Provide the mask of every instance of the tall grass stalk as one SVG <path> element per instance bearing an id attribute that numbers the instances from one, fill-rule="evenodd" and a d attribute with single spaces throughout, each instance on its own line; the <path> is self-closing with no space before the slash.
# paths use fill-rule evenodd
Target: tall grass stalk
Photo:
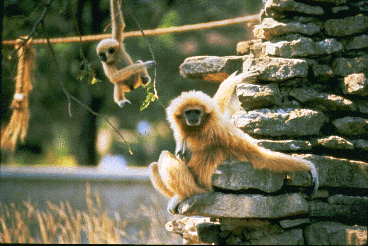
<path id="1" fill-rule="evenodd" d="M 86 200 L 87 204 L 87 211 L 82 211 L 74 210 L 69 202 L 61 202 L 57 205 L 47 201 L 47 209 L 44 211 L 39 210 L 29 201 L 16 205 L 13 202 L 11 205 L 0 203 L 0 243 L 71 243 L 75 244 L 84 243 L 102 244 L 109 243 L 125 243 L 132 244 L 136 243 L 141 244 L 145 243 L 156 244 L 176 244 L 181 243 L 181 239 L 175 235 L 165 231 L 164 224 L 168 221 L 163 221 L 162 216 L 159 212 L 158 201 L 152 198 L 150 204 L 146 205 L 140 205 L 139 211 L 134 213 L 149 218 L 150 224 L 149 233 L 141 229 L 138 234 L 128 233 L 130 218 L 122 218 L 118 212 L 115 212 L 114 216 L 110 216 L 106 209 L 103 208 L 102 202 L 98 193 L 93 193 L 89 185 L 87 184 Z"/>

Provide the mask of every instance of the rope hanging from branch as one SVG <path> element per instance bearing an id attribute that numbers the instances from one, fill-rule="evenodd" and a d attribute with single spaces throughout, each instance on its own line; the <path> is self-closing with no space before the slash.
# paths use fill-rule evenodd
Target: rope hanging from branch
<path id="1" fill-rule="evenodd" d="M 18 63 L 16 80 L 15 85 L 15 92 L 11 106 L 13 112 L 9 123 L 1 137 L 1 148 L 4 149 L 14 151 L 15 149 L 18 138 L 23 142 L 26 136 L 27 132 L 30 113 L 29 112 L 29 93 L 32 89 L 31 78 L 31 71 L 33 63 L 35 52 L 31 46 L 32 38 L 26 44 L 22 46 L 23 40 L 21 39 L 17 39 L 17 44 L 15 45 L 15 49 L 19 49 L 17 53 L 18 59 Z"/>

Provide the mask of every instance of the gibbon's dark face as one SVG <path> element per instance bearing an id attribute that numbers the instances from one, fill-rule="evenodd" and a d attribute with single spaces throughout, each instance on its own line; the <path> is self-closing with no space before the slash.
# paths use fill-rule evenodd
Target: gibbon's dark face
<path id="1" fill-rule="evenodd" d="M 192 109 L 188 109 L 184 111 L 184 117 L 188 126 L 196 126 L 200 125 L 203 113 L 201 109 L 197 109 L 196 108 Z"/>

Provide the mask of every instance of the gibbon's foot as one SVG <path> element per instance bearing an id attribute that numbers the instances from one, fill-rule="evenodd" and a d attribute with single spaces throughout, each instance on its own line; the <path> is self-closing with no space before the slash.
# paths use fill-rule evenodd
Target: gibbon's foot
<path id="1" fill-rule="evenodd" d="M 121 107 L 121 108 L 127 103 L 131 104 L 131 102 L 129 100 L 125 99 L 124 100 L 120 100 L 118 103 L 119 107 Z"/>
<path id="2" fill-rule="evenodd" d="M 144 62 L 141 60 L 137 60 L 136 63 L 140 64 L 144 64 L 145 68 L 149 68 L 153 66 L 156 66 L 157 63 L 155 63 L 157 62 L 152 60 Z"/>
<path id="3" fill-rule="evenodd" d="M 156 66 L 157 62 L 156 64 L 156 61 L 150 60 L 152 61 L 148 61 L 144 62 L 145 67 L 148 68 L 155 66 Z"/>
<path id="4" fill-rule="evenodd" d="M 172 214 L 176 214 L 180 213 L 178 211 L 178 206 L 181 201 L 181 199 L 176 195 L 172 197 L 169 201 L 167 208 L 168 212 L 170 212 Z"/>
<path id="5" fill-rule="evenodd" d="M 145 85 L 149 84 L 151 80 L 152 79 L 148 76 L 141 76 L 142 84 Z"/>

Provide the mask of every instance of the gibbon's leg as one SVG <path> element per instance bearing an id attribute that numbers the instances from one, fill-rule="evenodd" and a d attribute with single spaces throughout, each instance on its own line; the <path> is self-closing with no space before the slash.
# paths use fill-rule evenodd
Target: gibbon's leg
<path id="1" fill-rule="evenodd" d="M 158 162 L 158 168 L 159 174 L 164 184 L 178 196 L 180 200 L 182 200 L 191 196 L 198 193 L 204 193 L 209 191 L 198 186 L 193 175 L 189 170 L 185 164 L 185 163 L 179 160 L 173 155 L 167 151 L 163 151 L 160 156 Z"/>
<path id="2" fill-rule="evenodd" d="M 111 81 L 112 82 L 116 84 L 117 83 L 122 82 L 128 79 L 138 73 L 139 73 L 147 68 L 148 68 L 156 64 L 156 62 L 152 61 L 146 61 L 148 62 L 140 63 L 136 63 L 127 67 L 121 69 L 113 74 L 110 79 Z"/>
<path id="3" fill-rule="evenodd" d="M 172 197 L 176 194 L 174 192 L 167 188 L 167 187 L 162 180 L 159 174 L 159 170 L 158 163 L 156 162 L 152 163 L 151 163 L 149 167 L 150 169 L 150 178 L 153 185 L 155 189 L 159 191 L 164 195 L 167 197 L 171 198 Z"/>
<path id="4" fill-rule="evenodd" d="M 238 75 L 236 75 L 237 71 L 232 74 L 225 80 L 221 83 L 216 93 L 213 98 L 218 104 L 220 108 L 220 113 L 224 113 L 227 108 L 228 107 L 233 93 L 237 84 L 250 82 L 256 79 L 256 78 L 260 73 L 257 71 L 253 71 L 242 73 Z"/>
<path id="5" fill-rule="evenodd" d="M 130 89 L 126 90 L 125 88 L 126 86 L 122 84 L 115 84 L 114 87 L 114 101 L 120 106 L 118 107 L 122 107 L 127 103 L 131 104 L 130 103 L 130 101 L 125 98 L 125 91 L 130 91 L 128 90 Z"/>
<path id="6" fill-rule="evenodd" d="M 142 85 L 146 85 L 150 83 L 151 79 L 148 74 L 147 69 L 143 69 L 140 74 L 140 78 L 141 78 Z M 135 63 L 139 64 L 143 64 L 144 63 L 140 60 L 139 60 Z M 152 62 L 154 62 L 153 60 Z"/>

